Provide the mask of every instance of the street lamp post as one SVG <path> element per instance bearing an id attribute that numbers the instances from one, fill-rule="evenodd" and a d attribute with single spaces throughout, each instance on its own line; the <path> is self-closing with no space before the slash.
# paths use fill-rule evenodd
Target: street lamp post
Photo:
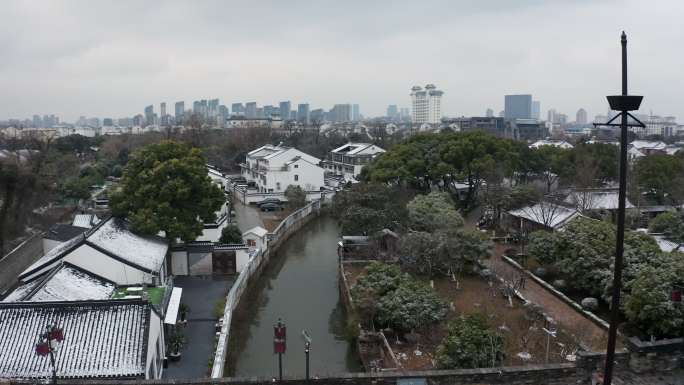
<path id="1" fill-rule="evenodd" d="M 309 381 L 310 375 L 310 364 L 309 366 L 310 350 L 311 342 L 312 340 L 309 334 L 306 330 L 302 330 L 302 335 L 305 341 L 305 358 L 306 362 L 305 369 L 306 380 Z"/>
<path id="2" fill-rule="evenodd" d="M 615 350 L 620 311 L 620 294 L 622 282 L 623 255 L 625 219 L 626 184 L 627 162 L 627 133 L 628 127 L 646 127 L 628 111 L 638 110 L 643 96 L 628 95 L 627 88 L 627 37 L 623 30 L 621 37 L 622 57 L 622 95 L 607 96 L 611 109 L 620 113 L 605 123 L 594 124 L 597 126 L 613 126 L 620 127 L 620 149 L 618 211 L 614 271 L 612 290 L 610 323 L 604 375 L 604 385 L 611 385 L 614 364 Z M 612 123 L 618 117 L 622 118 L 619 124 Z M 628 117 L 637 123 L 628 123 Z"/>
<path id="3" fill-rule="evenodd" d="M 278 354 L 279 374 L 279 380 L 282 384 L 282 354 L 284 354 L 286 350 L 286 327 L 283 321 L 279 318 L 277 322 L 274 326 L 274 353 Z"/>
<path id="4" fill-rule="evenodd" d="M 52 383 L 57 384 L 56 365 L 54 354 L 58 349 L 64 338 L 62 329 L 53 324 L 46 326 L 46 331 L 40 334 L 38 343 L 36 345 L 35 351 L 37 355 L 42 356 L 49 355 L 52 371 Z"/>

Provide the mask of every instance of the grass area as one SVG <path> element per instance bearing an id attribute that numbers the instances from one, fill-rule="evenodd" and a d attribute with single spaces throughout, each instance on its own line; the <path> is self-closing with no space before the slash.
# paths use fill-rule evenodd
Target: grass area
<path id="1" fill-rule="evenodd" d="M 147 293 L 149 302 L 154 305 L 160 305 L 163 299 L 166 288 L 164 287 L 149 287 L 143 290 Z M 127 287 L 120 287 L 115 290 L 112 296 L 112 299 L 121 299 L 128 295 L 138 295 L 140 292 L 129 292 Z"/>

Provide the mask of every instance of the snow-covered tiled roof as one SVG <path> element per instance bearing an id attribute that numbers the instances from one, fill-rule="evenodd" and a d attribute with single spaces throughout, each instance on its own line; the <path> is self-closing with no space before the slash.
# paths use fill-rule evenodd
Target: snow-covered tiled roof
<path id="1" fill-rule="evenodd" d="M 46 233 L 44 238 L 56 241 L 63 242 L 67 241 L 87 231 L 88 227 L 79 226 L 64 224 L 54 224 Z"/>
<path id="2" fill-rule="evenodd" d="M 74 226 L 87 228 L 91 228 L 99 223 L 100 219 L 96 215 L 92 214 L 77 214 L 74 218 L 72 225 Z"/>
<path id="3" fill-rule="evenodd" d="M 37 286 L 42 283 L 42 280 L 35 280 L 25 284 L 22 284 L 17 287 L 3 299 L 3 302 L 19 302 L 29 294 Z"/>
<path id="4" fill-rule="evenodd" d="M 639 140 L 635 140 L 630 143 L 630 147 L 631 146 L 640 150 L 640 149 L 663 150 L 667 147 L 667 144 L 661 141 L 653 141 Z"/>
<path id="5" fill-rule="evenodd" d="M 372 155 L 376 153 L 380 153 L 385 152 L 385 150 L 371 143 L 356 143 L 350 142 L 335 149 L 330 152 L 337 153 L 342 153 L 346 155 L 356 155 L 364 152 L 369 149 L 375 150 L 370 153 Z"/>
<path id="6" fill-rule="evenodd" d="M 254 234 L 261 238 L 268 234 L 268 231 L 262 227 L 258 226 L 255 227 L 250 229 L 244 232 L 243 235 L 244 236 L 248 234 Z"/>
<path id="7" fill-rule="evenodd" d="M 0 303 L 0 374 L 0 378 L 45 378 L 51 376 L 50 357 L 38 356 L 35 352 L 35 346 L 38 334 L 44 332 L 46 325 L 55 323 L 63 329 L 64 340 L 55 355 L 57 377 L 64 378 L 87 377 L 145 377 L 146 347 L 150 309 L 149 305 L 140 301 L 111 301 L 102 301 L 26 303 Z"/>
<path id="8" fill-rule="evenodd" d="M 54 266 L 55 264 L 69 252 L 81 245 L 85 237 L 84 234 L 82 234 L 66 242 L 59 244 L 44 255 L 26 269 L 25 271 L 20 274 L 19 278 L 21 279 L 38 272 L 43 272 Z"/>
<path id="9" fill-rule="evenodd" d="M 135 234 L 130 231 L 128 222 L 120 219 L 110 218 L 101 225 L 95 228 L 86 238 L 86 243 L 150 271 L 155 272 L 160 270 L 165 259 L 168 247 L 168 243 L 161 238 L 152 236 L 146 237 Z"/>
<path id="10" fill-rule="evenodd" d="M 555 229 L 563 226 L 569 222 L 572 219 L 580 215 L 577 210 L 549 202 L 542 202 L 534 205 L 521 208 L 522 209 L 512 210 L 508 212 L 512 216 L 526 219 L 533 222 Z"/>
<path id="11" fill-rule="evenodd" d="M 56 268 L 54 272 L 41 280 L 39 285 L 24 296 L 21 301 L 41 302 L 58 301 L 102 300 L 110 298 L 115 288 L 115 284 L 69 264 L 63 264 Z"/>
<path id="12" fill-rule="evenodd" d="M 589 210 L 616 210 L 618 207 L 618 191 L 576 191 L 571 193 L 566 197 L 565 202 L 574 205 L 580 209 Z M 635 206 L 628 200 L 626 200 L 626 208 L 634 208 Z"/>
<path id="13" fill-rule="evenodd" d="M 538 140 L 530 145 L 529 147 L 532 148 L 538 148 L 544 146 L 550 146 L 559 147 L 565 149 L 569 149 L 574 147 L 571 144 L 566 141 L 562 140 Z"/>

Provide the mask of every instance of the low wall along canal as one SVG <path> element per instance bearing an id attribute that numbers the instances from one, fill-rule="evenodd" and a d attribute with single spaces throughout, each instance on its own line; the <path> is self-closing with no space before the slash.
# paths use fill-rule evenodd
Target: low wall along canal
<path id="1" fill-rule="evenodd" d="M 339 298 L 338 279 L 338 259 L 336 249 L 340 228 L 333 219 L 323 215 L 313 219 L 284 241 L 266 265 L 259 278 L 253 281 L 240 300 L 240 304 L 233 315 L 225 372 L 226 376 L 252 377 L 278 377 L 277 356 L 273 354 L 273 325 L 281 316 L 287 326 L 287 351 L 283 358 L 283 375 L 302 377 L 305 371 L 304 341 L 301 335 L 304 328 L 311 336 L 311 375 L 321 376 L 362 370 L 353 345 L 345 339 L 346 315 Z"/>

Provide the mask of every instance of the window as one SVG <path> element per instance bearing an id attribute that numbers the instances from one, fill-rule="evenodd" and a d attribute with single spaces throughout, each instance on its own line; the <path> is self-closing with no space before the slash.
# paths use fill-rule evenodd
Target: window
<path id="1" fill-rule="evenodd" d="M 296 164 L 295 163 L 294 168 L 298 168 L 298 166 L 300 165 Z"/>
<path id="2" fill-rule="evenodd" d="M 255 240 L 252 239 L 248 239 L 247 242 L 248 246 L 251 247 L 255 247 L 256 245 L 256 244 Z"/>
<path id="3" fill-rule="evenodd" d="M 298 175 L 294 175 L 294 181 L 298 181 Z"/>
<path id="4" fill-rule="evenodd" d="M 277 182 L 276 185 L 276 190 L 279 191 L 280 191 L 281 187 L 280 182 Z"/>

